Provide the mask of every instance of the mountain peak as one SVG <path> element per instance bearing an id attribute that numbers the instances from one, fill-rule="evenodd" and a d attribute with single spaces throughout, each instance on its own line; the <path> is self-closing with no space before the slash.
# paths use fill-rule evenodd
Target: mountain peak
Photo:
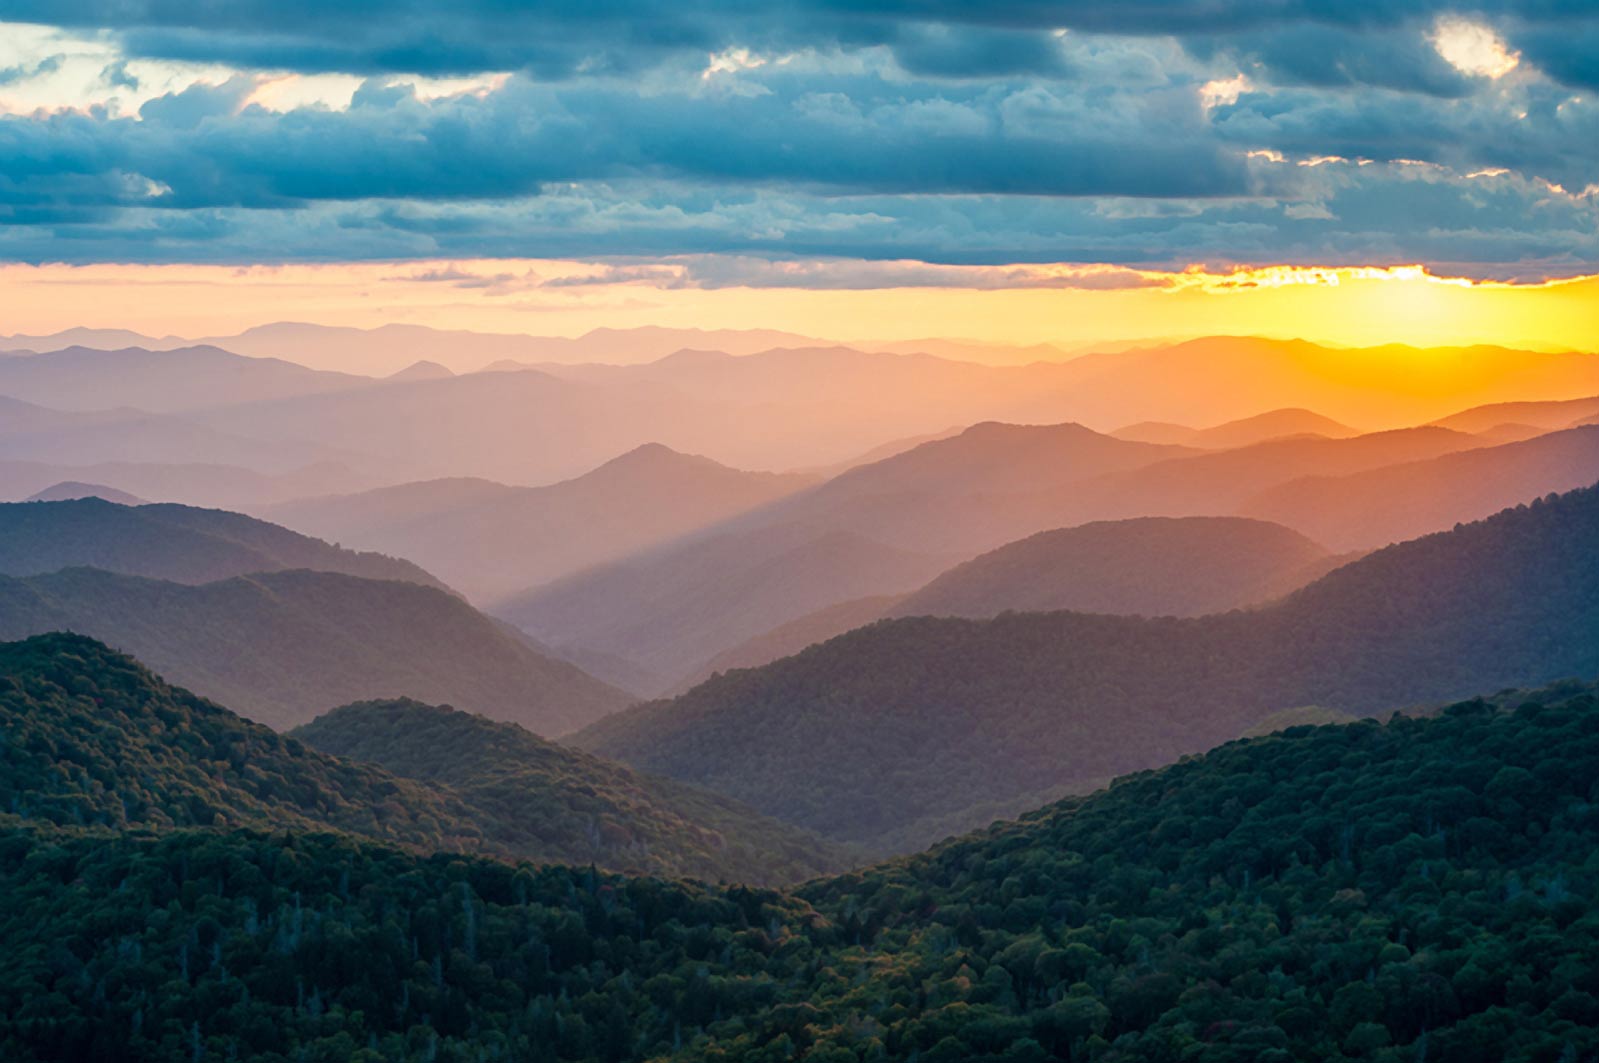
<path id="1" fill-rule="evenodd" d="M 435 361 L 421 359 L 404 368 L 391 374 L 386 379 L 397 382 L 442 379 L 455 376 L 449 368 Z"/>
<path id="2" fill-rule="evenodd" d="M 652 441 L 640 445 L 600 465 L 590 475 L 606 471 L 614 473 L 619 472 L 656 474 L 688 468 L 725 468 L 711 459 L 701 456 L 682 453 L 661 443 Z"/>
<path id="3" fill-rule="evenodd" d="M 126 506 L 140 506 L 148 504 L 146 500 L 127 492 L 108 486 L 78 481 L 62 481 L 33 494 L 24 501 L 29 502 L 45 502 L 76 501 L 90 499 Z"/>

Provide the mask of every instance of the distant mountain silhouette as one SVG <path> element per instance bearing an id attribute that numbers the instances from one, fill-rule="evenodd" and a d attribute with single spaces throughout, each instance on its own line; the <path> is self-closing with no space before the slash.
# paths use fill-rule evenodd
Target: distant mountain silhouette
<path id="1" fill-rule="evenodd" d="M 210 338 L 205 341 L 246 355 L 281 358 L 320 368 L 383 376 L 421 359 L 436 362 L 456 373 L 472 372 L 499 361 L 519 364 L 596 362 L 605 363 L 634 363 L 658 358 L 685 347 L 710 347 L 741 356 L 775 347 L 813 342 L 809 338 L 773 329 L 725 330 L 679 329 L 652 326 L 626 329 L 599 328 L 575 338 L 439 329 L 410 324 L 392 324 L 366 329 L 281 321 L 249 329 L 237 334 Z"/>
<path id="2" fill-rule="evenodd" d="M 413 583 L 359 578 L 337 573 L 290 570 L 237 577 L 196 586 L 123 575 L 92 568 L 74 568 L 27 578 L 0 577 L 0 638 L 18 638 L 65 629 L 87 634 L 137 657 L 162 674 L 253 719 L 281 729 L 295 726 L 334 706 L 365 698 L 406 696 L 455 705 L 546 734 L 565 733 L 622 707 L 632 699 L 565 662 L 552 659 L 522 638 L 443 591 Z"/>
<path id="3" fill-rule="evenodd" d="M 0 337 L 0 351 L 33 353 L 53 351 L 69 347 L 86 347 L 107 350 L 116 350 L 137 347 L 153 350 L 159 350 L 192 345 L 191 341 L 176 336 L 152 337 L 131 330 L 75 327 L 48 334 L 22 334 Z"/>
<path id="4" fill-rule="evenodd" d="M 1267 488 L 1306 475 L 1346 475 L 1407 461 L 1421 460 L 1488 445 L 1476 436 L 1434 426 L 1374 433 L 1343 439 L 1312 437 L 1283 438 L 1226 450 L 1201 452 L 1103 476 L 1026 500 L 1013 500 L 1008 520 L 1019 529 L 1030 519 L 1036 531 L 1098 520 L 1148 516 L 1193 516 L 1238 514 L 1242 505 Z"/>
<path id="5" fill-rule="evenodd" d="M 813 482 L 804 476 L 744 472 L 655 444 L 639 447 L 578 478 L 542 488 L 511 487 L 482 480 L 452 479 L 399 485 L 350 496 L 306 499 L 264 511 L 278 521 L 314 534 L 415 559 L 478 601 L 491 601 L 668 540 L 799 490 Z"/>
<path id="6" fill-rule="evenodd" d="M 0 504 L 0 573 L 23 576 L 52 572 L 65 567 L 92 566 L 116 572 L 195 584 L 251 573 L 289 569 L 312 569 L 380 579 L 402 580 L 442 588 L 440 581 L 411 562 L 379 554 L 350 551 L 241 514 L 169 504 L 125 505 L 82 495 L 72 500 Z"/>
<path id="7" fill-rule="evenodd" d="M 103 485 L 73 481 L 62 481 L 35 493 L 24 501 L 31 502 L 71 501 L 86 498 L 93 498 L 123 506 L 146 506 L 147 501 L 129 493 Z"/>
<path id="8" fill-rule="evenodd" d="M 455 375 L 450 369 L 436 362 L 427 360 L 420 360 L 400 370 L 388 375 L 386 379 L 398 382 L 447 378 Z"/>
<path id="9" fill-rule="evenodd" d="M 1439 419 L 1433 424 L 1455 430 L 1480 433 L 1495 431 L 1507 424 L 1524 425 L 1550 431 L 1574 426 L 1599 414 L 1599 395 L 1558 401 L 1522 402 L 1502 402 L 1475 407 Z"/>
<path id="10" fill-rule="evenodd" d="M 376 481 L 335 462 L 316 463 L 280 473 L 265 473 L 226 464 L 110 461 L 79 465 L 32 461 L 0 460 L 0 500 L 21 500 L 62 481 L 95 483 L 145 499 L 211 508 L 250 510 L 292 499 L 365 490 L 376 486 Z"/>
<path id="11" fill-rule="evenodd" d="M 1303 436 L 1317 436 L 1329 438 L 1346 438 L 1361 434 L 1358 430 L 1306 409 L 1278 409 L 1204 429 L 1191 429 L 1178 425 L 1149 422 L 1128 426 L 1111 434 L 1118 438 L 1159 443 L 1169 443 L 1209 449 L 1223 449 L 1250 445 L 1275 439 Z"/>
<path id="12" fill-rule="evenodd" d="M 1367 713 L 1565 676 L 1599 675 L 1599 488 L 1589 488 L 1388 549 L 1348 564 L 1268 608 L 1193 619 L 1149 619 L 1068 613 L 1010 614 L 990 620 L 910 618 L 874 624 L 762 668 L 722 675 L 673 700 L 639 706 L 575 735 L 576 744 L 649 770 L 710 786 L 793 823 L 884 849 L 924 845 L 980 805 L 989 816 L 1010 800 L 1023 804 L 1054 788 L 1082 788 L 1122 772 L 1159 764 L 1232 738 L 1278 709 L 1314 705 L 1343 712 Z"/>
<path id="13" fill-rule="evenodd" d="M 1482 518 L 1508 506 L 1549 493 L 1567 491 L 1599 480 L 1599 426 L 1586 426 L 1538 436 L 1528 440 L 1379 468 L 1347 476 L 1315 476 L 1292 480 L 1262 492 L 1240 507 L 1244 513 L 1287 524 L 1338 550 L 1370 549 Z"/>
<path id="14" fill-rule="evenodd" d="M 894 616 L 953 616 L 985 618 L 1007 611 L 1032 612 L 1061 611 L 1157 616 L 1196 616 L 1239 608 L 1276 598 L 1325 574 L 1339 562 L 1317 543 L 1279 524 L 1234 517 L 1191 517 L 1183 518 L 1142 518 L 1090 524 L 1040 533 L 965 562 L 895 603 L 887 612 Z"/>
<path id="15" fill-rule="evenodd" d="M 0 359 L 0 394 L 60 410 L 89 411 L 128 406 L 158 414 L 229 404 L 362 388 L 374 383 L 368 378 L 342 373 L 317 371 L 285 360 L 245 357 L 211 345 L 153 351 L 135 347 L 117 350 L 69 347 L 28 357 Z"/>
<path id="16" fill-rule="evenodd" d="M 363 454 L 381 439 L 390 465 L 373 471 L 404 480 L 466 475 L 531 486 L 571 477 L 616 454 L 650 441 L 745 469 L 819 468 L 843 463 L 887 441 L 937 433 L 954 424 L 1074 422 L 1105 429 L 1147 419 L 1194 425 L 1252 416 L 1273 405 L 1310 409 L 1341 423 L 1378 427 L 1414 425 L 1475 403 L 1508 398 L 1561 399 L 1599 392 L 1599 361 L 1587 355 L 1552 355 L 1484 347 L 1422 351 L 1395 347 L 1335 350 L 1301 342 L 1218 337 L 1200 341 L 1087 355 L 1066 361 L 994 366 L 934 357 L 821 346 L 783 347 L 735 356 L 724 351 L 689 348 L 641 365 L 534 363 L 530 368 L 411 382 L 403 387 L 371 385 L 234 404 L 195 415 L 209 427 L 267 440 L 291 440 L 346 454 Z"/>
<path id="17" fill-rule="evenodd" d="M 153 414 L 127 408 L 92 411 L 62 411 L 0 396 L 0 452 L 7 461 L 33 461 L 66 467 L 112 462 L 157 463 L 185 463 L 197 461 L 236 465 L 263 472 L 277 473 L 328 459 L 335 451 L 290 439 L 269 442 L 241 437 L 224 429 L 198 425 L 177 416 Z"/>

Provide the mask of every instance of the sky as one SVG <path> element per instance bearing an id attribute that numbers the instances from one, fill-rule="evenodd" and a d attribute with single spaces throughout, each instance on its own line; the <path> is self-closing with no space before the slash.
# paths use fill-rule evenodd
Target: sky
<path id="1" fill-rule="evenodd" d="M 603 324 L 781 328 L 839 339 L 950 335 L 1009 342 L 1071 342 L 1212 332 L 1300 335 L 1337 342 L 1491 342 L 1591 349 L 1599 307 L 1599 135 L 1599 7 L 1590 0 L 1256 0 L 956 3 L 951 0 L 595 0 L 581 5 L 480 0 L 182 3 L 171 0 L 0 0 L 0 332 L 37 332 L 81 324 L 212 335 L 283 317 L 355 325 L 391 321 L 569 335 Z"/>

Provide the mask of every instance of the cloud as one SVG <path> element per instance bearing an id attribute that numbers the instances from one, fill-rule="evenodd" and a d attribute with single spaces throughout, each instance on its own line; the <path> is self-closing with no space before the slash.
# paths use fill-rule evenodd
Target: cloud
<path id="1" fill-rule="evenodd" d="M 1596 260 L 1594 174 L 1599 171 L 1599 28 L 1592 0 L 1350 0 L 1076 3 L 931 0 L 640 0 L 579 5 L 427 0 L 189 4 L 165 0 L 0 0 L 0 16 L 48 24 L 0 37 L 0 252 L 23 260 L 284 261 L 336 258 L 661 257 L 668 267 L 616 263 L 617 283 L 933 286 L 968 268 L 970 285 L 1139 284 L 1138 271 L 1213 264 L 1451 261 L 1481 277 L 1567 272 Z M 537 278 L 442 275 L 421 280 L 510 291 Z M 1014 263 L 1104 263 L 1111 272 L 992 269 Z"/>

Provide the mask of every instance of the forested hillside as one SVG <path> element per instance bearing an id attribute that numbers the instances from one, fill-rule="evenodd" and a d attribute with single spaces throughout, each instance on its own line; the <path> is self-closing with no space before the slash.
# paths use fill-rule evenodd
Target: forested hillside
<path id="1" fill-rule="evenodd" d="M 90 635 L 135 656 L 166 677 L 249 717 L 284 730 L 338 705 L 365 698 L 406 696 L 455 705 L 550 734 L 563 733 L 631 703 L 631 697 L 538 650 L 524 638 L 444 591 L 407 582 L 362 579 L 335 573 L 296 570 L 262 573 L 194 586 L 77 568 L 21 580 L 0 576 L 0 638 L 14 639 L 63 629 Z"/>
<path id="2" fill-rule="evenodd" d="M 1491 519 L 1376 552 L 1261 610 L 1183 620 L 1059 613 L 1005 615 L 986 621 L 916 618 L 873 624 L 762 668 L 721 675 L 674 700 L 644 705 L 600 722 L 576 737 L 577 744 L 642 768 L 710 786 L 785 820 L 866 845 L 912 848 L 935 839 L 961 810 L 1030 798 L 1053 787 L 1083 786 L 1209 748 L 1241 733 L 1274 710 L 1308 705 L 1364 713 L 1566 676 L 1599 676 L 1599 489 L 1586 489 L 1501 513 Z"/>
<path id="3" fill-rule="evenodd" d="M 1592 687 L 1572 686 L 1454 706 L 1437 718 L 1305 728 L 1236 744 L 897 863 L 785 893 L 715 888 L 450 856 L 420 857 L 327 836 L 182 831 L 156 838 L 11 825 L 0 836 L 1 1054 L 14 1061 L 313 1060 L 853 1061 L 1238 1060 L 1581 1060 L 1599 1050 L 1599 924 L 1595 924 L 1599 712 Z"/>
<path id="4" fill-rule="evenodd" d="M 133 660 L 82 636 L 56 634 L 0 645 L 0 811 L 52 825 L 154 830 L 197 827 L 342 831 L 427 852 L 456 851 L 719 881 L 793 882 L 851 865 L 842 850 L 721 797 L 672 780 L 656 780 L 586 754 L 552 745 L 510 725 L 412 702 L 359 705 L 335 711 L 298 735 L 283 736 L 161 680 Z"/>
<path id="5" fill-rule="evenodd" d="M 443 786 L 466 803 L 488 844 L 504 852 L 544 853 L 568 863 L 597 862 L 604 867 L 678 877 L 753 882 L 791 882 L 847 867 L 854 862 L 841 847 L 766 817 L 726 797 L 670 779 L 647 776 L 610 761 L 538 738 L 520 727 L 442 707 L 402 700 L 353 704 L 334 710 L 291 733 L 311 747 L 352 761 L 375 764 L 399 776 Z"/>
<path id="6" fill-rule="evenodd" d="M 450 795 L 397 777 L 376 767 L 325 756 L 156 677 L 137 662 L 87 637 L 54 633 L 0 646 L 0 809 L 20 817 L 60 826 L 162 829 L 188 827 L 334 829 L 429 850 L 481 848 L 481 832 L 470 821 L 463 804 Z"/>
<path id="7" fill-rule="evenodd" d="M 66 567 L 89 566 L 132 575 L 196 584 L 252 573 L 296 569 L 311 569 L 376 579 L 402 580 L 438 588 L 444 585 L 413 563 L 381 554 L 350 551 L 238 513 L 171 504 L 121 505 L 92 496 L 68 500 L 0 504 L 0 574 L 26 576 L 52 572 Z"/>

